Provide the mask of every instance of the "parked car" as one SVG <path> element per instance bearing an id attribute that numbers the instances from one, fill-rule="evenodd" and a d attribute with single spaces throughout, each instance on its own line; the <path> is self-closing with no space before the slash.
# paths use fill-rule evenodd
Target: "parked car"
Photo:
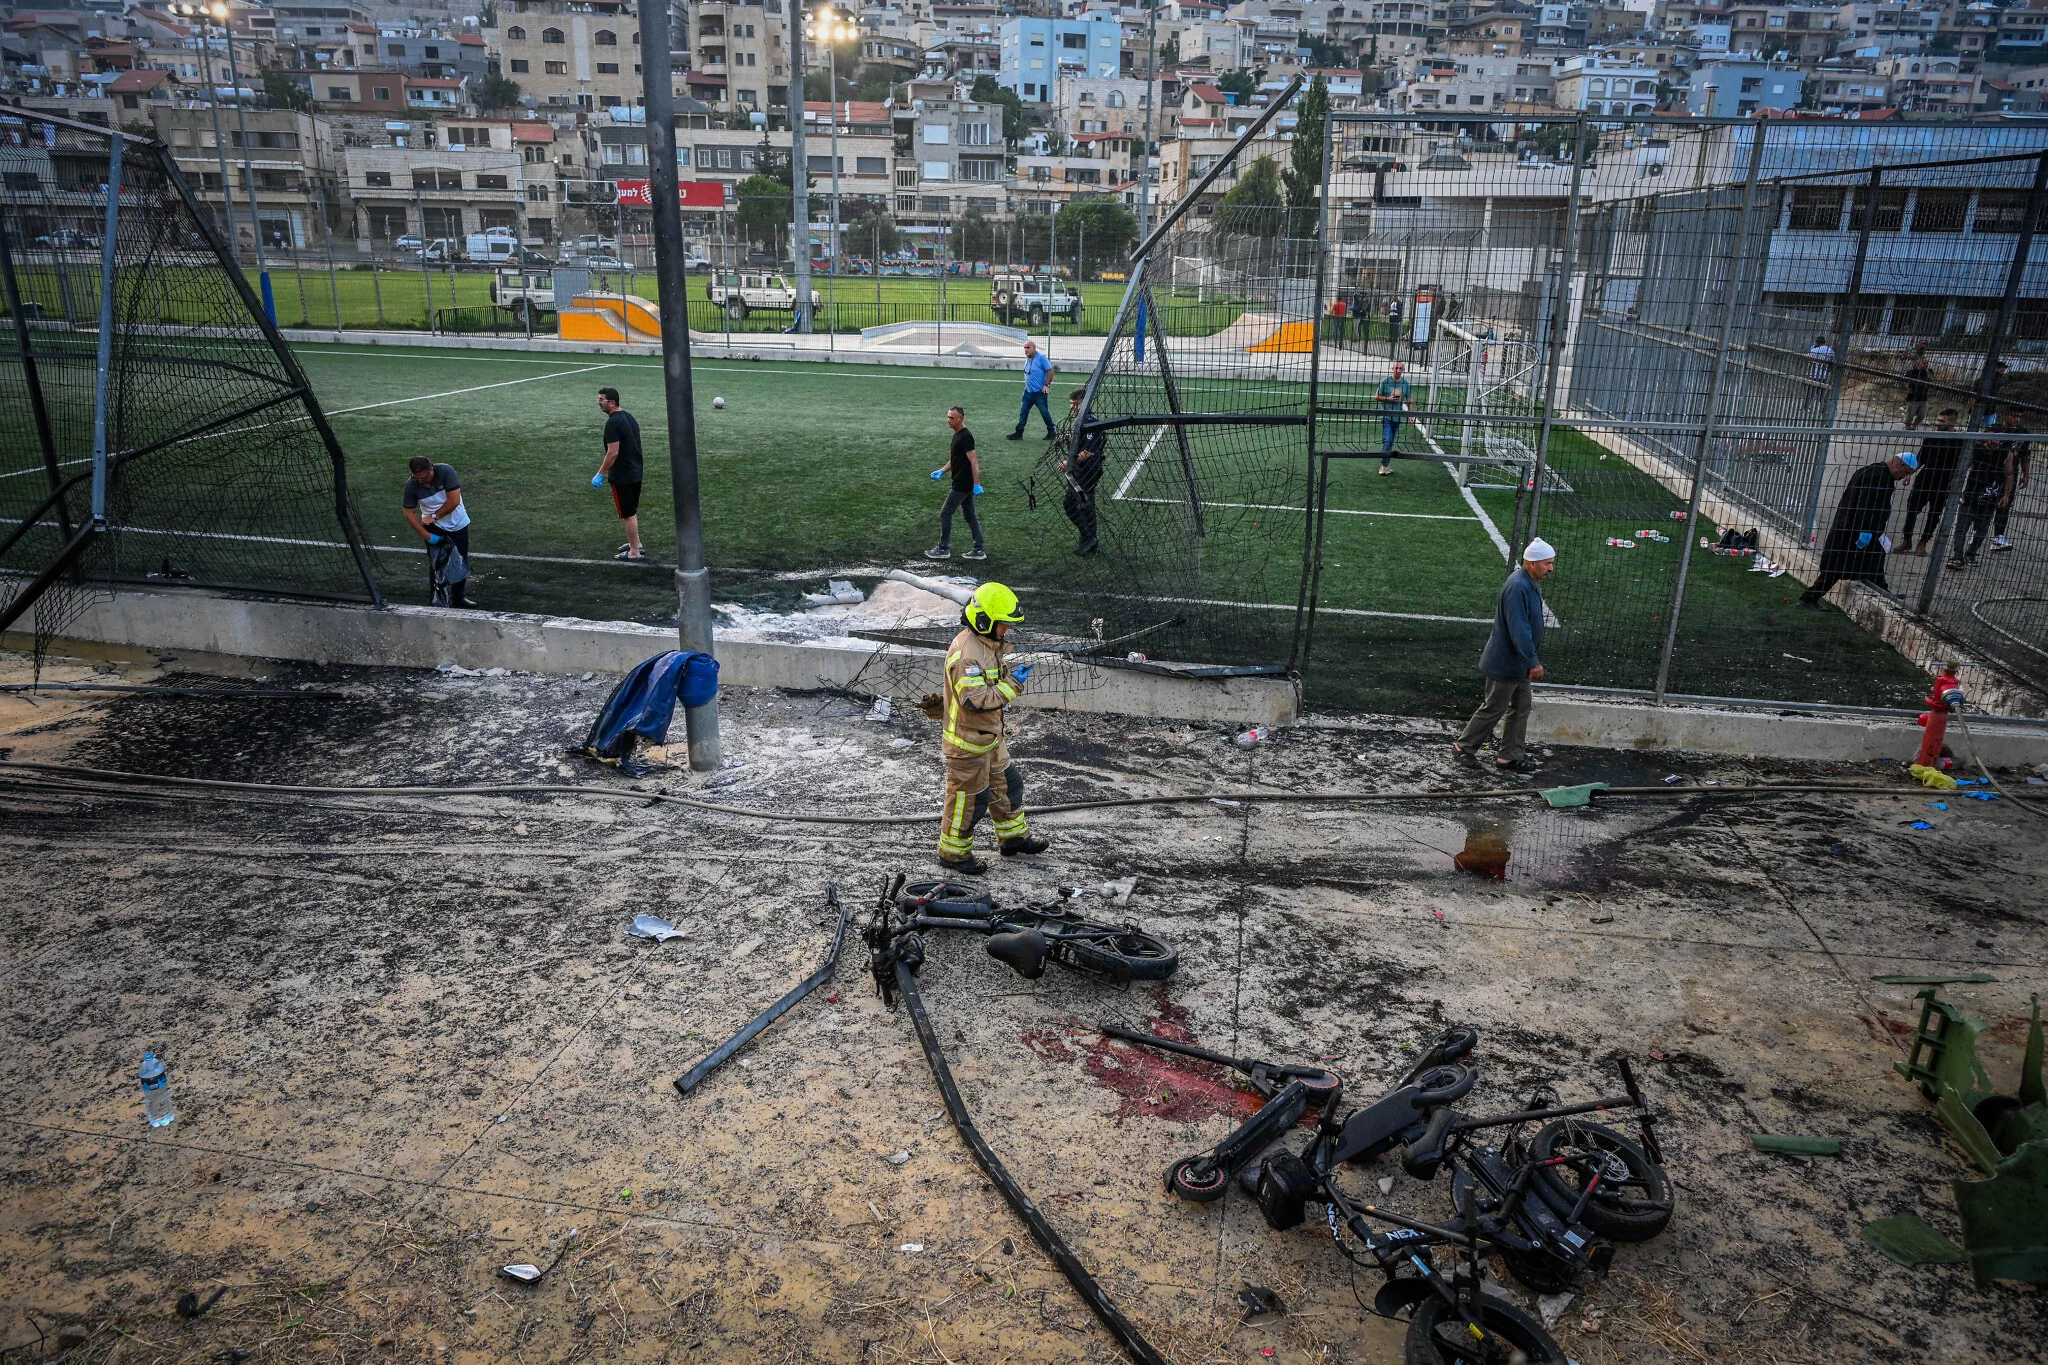
<path id="1" fill-rule="evenodd" d="M 631 268 L 628 263 L 615 256 L 606 254 L 594 254 L 575 260 L 570 263 L 596 271 L 624 271 Z"/>
<path id="2" fill-rule="evenodd" d="M 997 319 L 1005 325 L 1011 325 L 1021 316 L 1033 327 L 1043 326 L 1049 318 L 1062 318 L 1077 326 L 1081 319 L 1082 298 L 1075 288 L 1062 282 L 1042 276 L 998 275 L 991 280 L 991 305 Z"/>
<path id="3" fill-rule="evenodd" d="M 537 315 L 556 311 L 554 282 L 551 274 L 529 268 L 525 270 L 500 270 L 494 274 L 491 286 L 492 302 L 523 320 L 529 311 Z"/>
<path id="4" fill-rule="evenodd" d="M 686 253 L 684 264 L 685 269 L 709 269 L 711 265 L 710 259 L 695 253 Z"/>
<path id="5" fill-rule="evenodd" d="M 794 312 L 797 296 L 796 288 L 781 274 L 724 272 L 706 277 L 707 298 L 723 307 L 728 317 L 735 322 L 744 321 L 751 311 L 773 311 Z M 814 288 L 811 292 L 811 308 L 816 309 L 823 300 Z"/>
<path id="6" fill-rule="evenodd" d="M 617 238 L 592 234 L 581 236 L 565 243 L 565 253 L 585 253 L 596 254 L 615 253 L 619 246 Z"/>
<path id="7" fill-rule="evenodd" d="M 424 241 L 420 236 L 413 234 L 402 234 L 395 239 L 393 244 L 396 250 L 418 252 L 424 245 Z"/>

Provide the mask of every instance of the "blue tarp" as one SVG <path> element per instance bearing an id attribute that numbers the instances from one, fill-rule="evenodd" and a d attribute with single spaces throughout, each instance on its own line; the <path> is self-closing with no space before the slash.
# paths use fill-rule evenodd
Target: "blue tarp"
<path id="1" fill-rule="evenodd" d="M 707 704 L 716 698 L 718 663 L 711 655 L 696 652 L 668 651 L 646 660 L 632 669 L 614 688 L 586 737 L 585 749 L 596 758 L 623 759 L 631 752 L 631 737 L 637 735 L 650 745 L 664 745 L 678 700 L 685 708 Z"/>

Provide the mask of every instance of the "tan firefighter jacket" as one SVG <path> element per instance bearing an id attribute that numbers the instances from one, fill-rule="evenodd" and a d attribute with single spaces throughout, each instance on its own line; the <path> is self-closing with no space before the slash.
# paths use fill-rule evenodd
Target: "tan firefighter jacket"
<path id="1" fill-rule="evenodd" d="M 1018 685 L 1006 675 L 1005 662 L 1010 646 L 963 628 L 950 644 L 945 663 L 944 740 L 958 752 L 973 754 L 989 753 L 1002 739 L 1004 732 L 1003 709 L 1020 695 Z"/>

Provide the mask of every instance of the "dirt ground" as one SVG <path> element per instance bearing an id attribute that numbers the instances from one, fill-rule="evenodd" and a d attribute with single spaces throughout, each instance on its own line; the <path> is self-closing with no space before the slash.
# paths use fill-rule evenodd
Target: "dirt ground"
<path id="1" fill-rule="evenodd" d="M 590 799 L 204 797 L 41 788 L 0 772 L 0 1360 L 309 1361 L 1110 1362 L 1119 1352 L 971 1162 L 948 1122 L 905 1013 L 882 1008 L 859 959 L 685 1100 L 670 1081 L 820 961 L 831 931 L 825 887 L 867 901 L 890 872 L 929 873 L 933 824 L 863 828 L 777 823 Z M 1867 779 L 1885 794 L 1618 801 L 1577 812 L 1482 798 L 1429 805 L 1177 806 L 1047 817 L 1052 853 L 992 869 L 997 897 L 1021 900 L 1135 876 L 1128 914 L 1181 950 L 1180 972 L 1159 987 L 1122 990 L 1054 969 L 1036 983 L 1012 975 L 969 937 L 935 938 L 921 980 L 942 1041 L 987 1139 L 1142 1331 L 1173 1362 L 1398 1362 L 1401 1329 L 1365 1313 L 1377 1277 L 1352 1273 L 1317 1225 L 1273 1233 L 1241 1195 L 1201 1207 L 1166 1196 L 1159 1176 L 1257 1106 L 1229 1074 L 1105 1043 L 1096 1023 L 1175 1028 L 1222 1050 L 1328 1063 L 1365 1100 L 1404 1068 L 1404 1054 L 1451 1022 L 1480 1030 L 1474 1111 L 1509 1107 L 1543 1084 L 1572 1101 L 1618 1090 L 1611 1055 L 1632 1056 L 1659 1111 L 1679 1208 L 1666 1234 L 1631 1248 L 1556 1321 L 1558 1337 L 1580 1362 L 2009 1362 L 2042 1358 L 2041 1293 L 1946 1267 L 1901 1268 L 1858 1240 L 1868 1220 L 1910 1211 L 1955 1235 L 1950 1179 L 1972 1173 L 1915 1091 L 1892 1073 L 1918 1006 L 1878 974 L 1990 972 L 1998 982 L 1949 992 L 1994 1026 L 1985 1061 L 2008 1088 L 2048 950 L 2039 822 L 2007 801 L 1929 807 L 1897 772 L 1558 750 L 1535 783 Z M 0 696 L 0 758 L 311 785 L 629 780 L 563 754 L 596 712 L 610 681 L 247 666 L 271 684 L 338 688 L 334 701 L 87 695 Z M 1233 787 L 1403 789 L 1493 785 L 1444 770 L 1442 733 L 1427 722 L 1319 721 L 1244 752 L 1219 728 L 1032 713 L 1013 742 L 1034 802 Z M 937 728 L 908 705 L 878 723 L 863 700 L 728 689 L 718 799 L 773 811 L 936 812 Z M 182 661 L 56 661 L 45 677 L 227 685 Z M 1355 1185 L 1418 1217 L 1446 1217 L 1449 1198 L 1382 1161 Z M 146 1046 L 169 1063 L 178 1121 L 147 1130 L 134 1075 Z M 1749 1132 L 1840 1136 L 1840 1160 L 1757 1155 Z M 1513 856 L 1497 882 L 1452 867 L 1472 837 L 1499 837 Z M 1276 1289 L 1288 1311 L 1241 1322 L 1244 1276 Z M 688 935 L 661 945 L 625 934 L 636 911 L 670 916 Z M 535 1287 L 496 1274 L 509 1261 L 549 1262 L 576 1229 L 567 1258 Z M 198 1321 L 173 1312 L 181 1293 L 227 1291 Z M 678 771 L 642 786 L 696 786 Z"/>

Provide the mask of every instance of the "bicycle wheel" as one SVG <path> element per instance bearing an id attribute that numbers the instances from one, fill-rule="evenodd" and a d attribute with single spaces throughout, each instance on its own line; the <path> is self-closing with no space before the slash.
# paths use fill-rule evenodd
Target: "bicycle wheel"
<path id="1" fill-rule="evenodd" d="M 1114 932 L 1114 937 L 1102 937 L 1105 926 L 1081 924 L 1072 927 L 1080 933 L 1062 933 L 1060 925 L 1049 923 L 1044 926 L 1046 936 L 1072 956 L 1072 965 L 1102 974 L 1118 981 L 1167 979 L 1177 970 L 1178 952 L 1156 938 L 1131 929 Z"/>
<path id="2" fill-rule="evenodd" d="M 1507 1365 L 1519 1357 L 1529 1365 L 1568 1365 L 1566 1356 L 1535 1319 L 1491 1295 L 1477 1295 L 1471 1310 L 1490 1337 L 1488 1343 L 1475 1342 L 1468 1328 L 1440 1295 L 1432 1294 L 1416 1306 L 1404 1343 L 1404 1365 Z"/>
<path id="3" fill-rule="evenodd" d="M 1674 1190 L 1664 1170 L 1637 1144 L 1615 1129 L 1567 1117 L 1550 1123 L 1539 1130 L 1530 1147 L 1531 1159 L 1540 1162 L 1560 1157 L 1578 1158 L 1601 1172 L 1601 1183 L 1581 1214 L 1580 1221 L 1591 1230 L 1615 1241 L 1644 1241 L 1666 1228 L 1675 1210 Z M 1560 1200 L 1567 1209 L 1576 1205 L 1590 1176 L 1581 1165 L 1562 1164 L 1540 1168 L 1536 1175 L 1554 1204 Z"/>
<path id="4" fill-rule="evenodd" d="M 1517 1282 L 1536 1294 L 1555 1294 L 1572 1288 L 1578 1278 L 1572 1265 L 1553 1256 L 1504 1250 L 1500 1254 L 1509 1275 Z"/>

